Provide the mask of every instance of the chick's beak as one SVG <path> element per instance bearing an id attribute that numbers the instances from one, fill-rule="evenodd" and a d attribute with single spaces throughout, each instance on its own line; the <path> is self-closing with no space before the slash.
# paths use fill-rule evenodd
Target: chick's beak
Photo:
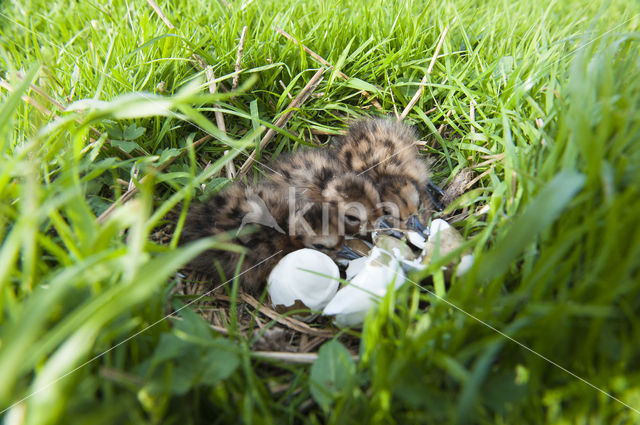
<path id="1" fill-rule="evenodd" d="M 377 221 L 378 227 L 382 233 L 387 234 L 396 238 L 401 239 L 404 237 L 403 233 L 391 227 L 391 226 L 386 220 L 382 219 L 381 219 Z"/>
<path id="2" fill-rule="evenodd" d="M 406 225 L 409 230 L 413 230 L 424 235 L 428 235 L 429 233 L 428 229 L 423 225 L 415 215 L 411 215 L 408 219 L 406 223 Z"/>
<path id="3" fill-rule="evenodd" d="M 432 202 L 436 210 L 441 211 L 443 210 L 443 206 L 437 198 L 442 198 L 445 194 L 443 190 L 438 186 L 431 181 L 431 179 L 428 179 L 426 190 L 426 193 Z"/>
<path id="4" fill-rule="evenodd" d="M 339 252 L 338 250 L 337 254 L 336 254 L 338 258 L 344 258 L 348 260 L 354 260 L 363 256 L 359 254 L 347 245 L 343 245 L 343 246 Z"/>

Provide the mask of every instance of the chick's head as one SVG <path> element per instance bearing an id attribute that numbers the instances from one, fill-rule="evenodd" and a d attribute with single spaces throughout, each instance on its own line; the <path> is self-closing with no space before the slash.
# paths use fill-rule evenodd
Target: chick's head
<path id="1" fill-rule="evenodd" d="M 421 204 L 421 194 L 415 182 L 405 177 L 395 176 L 397 177 L 388 177 L 378 180 L 377 185 L 381 200 L 381 215 L 393 222 L 402 223 L 406 222 L 411 215 L 417 214 Z"/>
<path id="2" fill-rule="evenodd" d="M 362 233 L 371 228 L 371 226 L 380 213 L 380 196 L 372 182 L 365 178 L 354 173 L 346 173 L 329 181 L 322 193 L 323 200 L 330 205 L 331 214 L 337 217 L 337 223 L 339 234 L 351 234 Z"/>

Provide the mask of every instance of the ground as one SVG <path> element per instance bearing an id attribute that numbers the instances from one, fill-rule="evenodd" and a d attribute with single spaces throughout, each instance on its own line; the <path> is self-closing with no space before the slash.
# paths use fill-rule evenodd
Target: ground
<path id="1" fill-rule="evenodd" d="M 362 423 L 640 423 L 640 225 L 640 69 L 638 41 L 639 5 L 628 1 L 486 1 L 479 4 L 461 1 L 185 1 L 135 2 L 116 0 L 104 3 L 38 0 L 0 3 L 0 307 L 0 413 L 5 423 L 144 423 L 261 422 Z M 215 239 L 180 248 L 168 217 L 193 200 L 206 198 L 242 172 L 250 182 L 260 175 L 264 161 L 305 144 L 320 148 L 355 118 L 374 115 L 398 115 L 419 130 L 421 154 L 432 166 L 434 182 L 452 188 L 444 213 L 465 237 L 477 263 L 464 277 L 446 281 L 438 263 L 411 278 L 415 283 L 387 296 L 360 329 L 339 330 L 323 319 L 310 324 L 282 317 L 231 285 L 194 302 L 206 287 L 182 267 L 200 251 L 225 242 Z"/>

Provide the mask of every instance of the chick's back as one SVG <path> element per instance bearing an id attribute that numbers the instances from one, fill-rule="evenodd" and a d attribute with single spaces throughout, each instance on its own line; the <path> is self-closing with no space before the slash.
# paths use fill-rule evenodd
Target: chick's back
<path id="1" fill-rule="evenodd" d="M 417 137 L 415 131 L 410 127 L 395 120 L 378 118 L 354 122 L 349 128 L 346 134 L 338 138 L 337 142 L 334 148 L 338 158 L 345 167 L 357 173 L 361 173 L 374 181 L 390 176 L 402 176 L 422 187 L 428 182 L 428 172 L 425 163 L 420 159 L 416 145 Z"/>

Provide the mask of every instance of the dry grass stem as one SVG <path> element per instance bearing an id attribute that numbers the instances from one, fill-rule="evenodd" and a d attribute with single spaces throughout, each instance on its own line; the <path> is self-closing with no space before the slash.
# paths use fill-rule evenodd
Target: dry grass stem
<path id="1" fill-rule="evenodd" d="M 310 132 L 314 135 L 323 136 L 330 136 L 343 135 L 347 133 L 347 131 L 345 130 L 325 130 L 317 128 L 312 128 Z"/>
<path id="2" fill-rule="evenodd" d="M 241 299 L 266 316 L 282 325 L 299 332 L 321 337 L 330 338 L 334 335 L 334 332 L 328 329 L 320 329 L 314 328 L 303 322 L 291 317 L 285 316 L 266 306 L 260 304 L 256 299 L 249 295 L 242 293 Z M 220 299 L 227 298 L 220 295 Z"/>
<path id="3" fill-rule="evenodd" d="M 208 91 L 212 94 L 216 93 L 217 87 L 215 80 L 215 76 L 213 72 L 213 68 L 209 65 L 198 55 L 193 54 L 194 58 L 198 64 L 205 72 L 205 76 L 207 81 Z M 219 110 L 215 108 L 214 113 L 217 127 L 221 132 L 226 133 L 226 126 L 223 113 Z M 236 171 L 232 160 L 225 167 L 227 178 L 232 179 L 235 177 Z M 228 150 L 223 153 L 227 154 Z"/>
<path id="4" fill-rule="evenodd" d="M 387 70 L 385 68 L 385 74 L 387 85 L 388 86 L 391 98 L 394 111 L 394 114 L 397 120 L 399 120 L 400 116 L 398 112 L 393 92 L 389 78 Z"/>
<path id="5" fill-rule="evenodd" d="M 469 182 L 468 182 L 464 188 L 464 192 L 468 190 L 479 181 L 484 177 L 488 175 L 493 171 L 494 167 L 492 165 L 491 167 L 477 176 Z"/>
<path id="6" fill-rule="evenodd" d="M 428 76 L 430 75 L 432 71 L 447 33 L 448 31 L 448 27 L 445 27 L 441 35 L 435 51 L 433 55 L 429 66 L 427 72 L 421 81 L 419 88 L 414 95 L 400 116 L 400 120 L 404 120 L 412 108 L 413 108 L 420 98 L 424 90 L 424 87 L 427 81 Z"/>
<path id="7" fill-rule="evenodd" d="M 294 353 L 288 352 L 266 351 L 253 351 L 251 356 L 265 359 L 276 360 L 282 361 L 287 363 L 306 364 L 313 364 L 318 357 L 318 353 Z"/>
<path id="8" fill-rule="evenodd" d="M 438 132 L 441 136 L 443 132 L 446 126 L 447 125 L 443 122 L 439 127 L 438 130 Z M 449 110 L 446 115 L 447 118 L 451 116 L 453 112 L 453 110 Z"/>
<path id="9" fill-rule="evenodd" d="M 155 12 L 171 30 L 175 28 L 173 25 L 159 7 L 154 0 L 147 0 L 147 3 L 152 7 Z"/>
<path id="10" fill-rule="evenodd" d="M 474 128 L 475 120 L 475 103 L 473 99 L 472 99 L 470 103 L 470 120 L 471 124 L 470 131 L 471 133 L 475 133 L 475 126 Z"/>
<path id="11" fill-rule="evenodd" d="M 238 86 L 239 78 L 239 74 L 241 70 L 241 63 L 244 46 L 245 40 L 246 35 L 248 27 L 244 25 L 238 46 L 237 57 L 235 65 L 235 74 L 232 81 L 232 89 L 235 90 Z"/>
<path id="12" fill-rule="evenodd" d="M 34 107 L 45 116 L 57 116 L 48 110 L 41 104 L 37 101 L 31 97 L 27 95 L 22 95 L 21 98 L 26 102 L 30 104 Z M 0 78 L 0 86 L 6 89 L 7 91 L 12 92 L 14 91 L 13 87 L 4 79 Z"/>
<path id="13" fill-rule="evenodd" d="M 300 107 L 308 98 L 321 81 L 325 68 L 320 68 L 295 98 L 289 104 L 285 113 L 278 118 L 274 124 L 274 127 L 283 128 L 293 115 L 296 109 Z M 239 170 L 236 176 L 241 177 L 245 175 L 255 160 L 256 154 L 256 150 L 254 150 Z M 278 132 L 270 127 L 261 140 L 259 149 L 262 151 L 276 135 Z"/>
<path id="14" fill-rule="evenodd" d="M 282 361 L 288 363 L 306 363 L 311 364 L 315 362 L 318 357 L 318 353 L 296 353 L 286 352 L 264 351 L 252 351 L 252 356 L 266 359 L 277 360 Z M 359 361 L 359 356 L 355 355 L 351 355 L 354 361 Z"/>
<path id="15" fill-rule="evenodd" d="M 502 161 L 503 160 L 505 155 L 503 154 L 498 154 L 496 155 L 482 157 L 483 159 L 487 158 L 489 158 L 484 161 L 480 163 L 470 166 L 470 169 L 480 168 L 486 166 L 490 165 L 498 161 Z"/>
<path id="16" fill-rule="evenodd" d="M 282 80 L 279 80 L 279 82 L 282 88 L 286 91 L 287 88 L 285 84 Z M 287 91 L 287 95 L 289 99 L 291 99 L 293 98 L 291 94 L 288 92 Z"/>

